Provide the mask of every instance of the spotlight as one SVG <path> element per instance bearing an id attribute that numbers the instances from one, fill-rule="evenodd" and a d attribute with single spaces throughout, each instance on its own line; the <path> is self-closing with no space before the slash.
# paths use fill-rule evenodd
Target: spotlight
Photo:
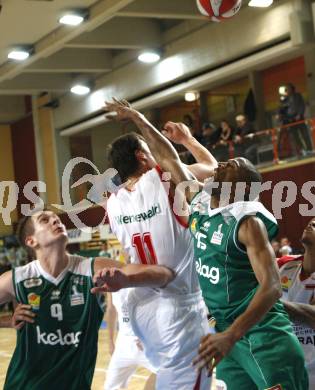
<path id="1" fill-rule="evenodd" d="M 138 60 L 144 63 L 154 63 L 159 61 L 160 59 L 160 54 L 159 54 L 156 52 L 151 51 L 149 52 L 145 52 L 141 53 L 138 57 Z"/>
<path id="2" fill-rule="evenodd" d="M 8 58 L 11 59 L 18 61 L 23 61 L 27 59 L 30 55 L 30 52 L 26 50 L 20 49 L 16 49 L 11 51 L 8 53 Z"/>
<path id="3" fill-rule="evenodd" d="M 251 0 L 248 5 L 252 7 L 268 7 L 272 5 L 273 4 L 273 0 Z"/>
<path id="4" fill-rule="evenodd" d="M 194 92 L 193 91 L 185 93 L 185 101 L 190 102 L 196 101 L 199 97 L 199 93 L 198 92 Z"/>
<path id="5" fill-rule="evenodd" d="M 87 11 L 83 10 L 79 10 L 75 11 L 70 11 L 61 16 L 58 23 L 63 24 L 71 26 L 76 26 L 80 24 L 86 19 L 88 14 Z"/>
<path id="6" fill-rule="evenodd" d="M 91 89 L 88 86 L 80 84 L 76 84 L 78 85 L 74 85 L 71 89 L 71 91 L 73 94 L 80 95 L 85 95 L 89 93 Z"/>

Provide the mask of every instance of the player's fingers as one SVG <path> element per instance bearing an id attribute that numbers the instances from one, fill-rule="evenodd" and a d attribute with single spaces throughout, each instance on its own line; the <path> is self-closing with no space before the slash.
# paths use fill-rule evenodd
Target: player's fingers
<path id="1" fill-rule="evenodd" d="M 122 102 L 126 107 L 131 108 L 131 106 L 129 102 L 125 99 L 122 99 Z"/>
<path id="2" fill-rule="evenodd" d="M 101 277 L 101 274 L 102 270 L 98 270 L 97 273 L 96 271 L 93 277 L 93 282 L 96 283 L 98 279 L 102 278 Z"/>
<path id="3" fill-rule="evenodd" d="M 101 294 L 106 292 L 110 292 L 109 291 L 107 287 L 107 285 L 104 285 L 100 287 L 94 287 L 90 290 L 92 294 Z"/>
<path id="4" fill-rule="evenodd" d="M 32 318 L 36 316 L 36 314 L 30 310 L 29 309 L 25 309 L 19 308 L 17 312 L 16 310 L 16 315 L 20 316 L 21 315 L 22 315 Z"/>
<path id="5" fill-rule="evenodd" d="M 15 320 L 17 323 L 22 321 L 30 323 L 34 323 L 34 319 L 26 315 L 20 314 L 15 316 Z"/>
<path id="6" fill-rule="evenodd" d="M 15 308 L 29 309 L 28 310 L 32 309 L 32 306 L 27 304 L 17 304 L 19 305 Z"/>
<path id="7" fill-rule="evenodd" d="M 22 329 L 25 324 L 25 322 L 18 322 L 20 323 L 15 323 L 12 325 L 14 329 L 18 330 Z"/>

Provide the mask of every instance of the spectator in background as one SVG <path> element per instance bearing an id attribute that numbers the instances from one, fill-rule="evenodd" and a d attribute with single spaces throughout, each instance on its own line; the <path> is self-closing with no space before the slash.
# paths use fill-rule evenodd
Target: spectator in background
<path id="1" fill-rule="evenodd" d="M 227 120 L 222 120 L 220 124 L 220 127 L 218 132 L 219 134 L 219 139 L 215 145 L 213 151 L 213 152 L 215 156 L 218 161 L 227 161 L 229 158 L 229 142 L 232 141 L 233 137 L 234 130 L 231 126 Z"/>
<path id="2" fill-rule="evenodd" d="M 242 114 L 235 117 L 237 126 L 233 140 L 235 144 L 235 156 L 237 157 L 241 156 L 245 157 L 249 160 L 254 164 L 257 164 L 257 140 L 255 140 L 255 134 L 256 130 L 254 129 L 252 125 L 247 119 L 245 115 Z"/>
<path id="3" fill-rule="evenodd" d="M 101 246 L 101 251 L 99 253 L 99 257 L 104 257 L 111 258 L 113 257 L 111 252 L 108 247 L 108 243 L 107 240 L 103 242 Z"/>
<path id="4" fill-rule="evenodd" d="M 271 245 L 275 253 L 275 256 L 278 257 L 279 257 L 280 243 L 278 240 L 275 239 L 271 241 Z"/>
<path id="5" fill-rule="evenodd" d="M 280 243 L 279 254 L 282 256 L 289 255 L 293 254 L 293 250 L 292 249 L 290 239 L 289 241 L 288 237 L 283 237 L 280 239 Z"/>
<path id="6" fill-rule="evenodd" d="M 278 115 L 281 124 L 284 125 L 304 120 L 305 106 L 305 102 L 303 96 L 297 92 L 294 85 L 289 83 L 284 86 L 283 91 L 279 89 L 281 95 L 280 98 L 280 105 Z M 290 145 L 295 156 L 300 154 L 305 155 L 312 150 L 312 143 L 308 129 L 304 122 L 296 125 L 291 126 L 287 129 L 290 139 Z M 280 138 L 281 140 L 281 133 Z"/>
<path id="7" fill-rule="evenodd" d="M 209 122 L 207 122 L 203 124 L 202 129 L 202 135 L 201 144 L 206 147 L 211 149 L 213 145 L 217 143 L 220 137 L 220 132 L 213 123 Z"/>

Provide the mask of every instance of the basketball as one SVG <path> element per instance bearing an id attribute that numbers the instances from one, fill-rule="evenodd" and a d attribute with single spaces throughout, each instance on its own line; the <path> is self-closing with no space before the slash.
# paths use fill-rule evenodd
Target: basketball
<path id="1" fill-rule="evenodd" d="M 200 12 L 204 15 L 211 18 L 211 20 L 219 22 L 219 21 L 233 17 L 240 9 L 242 4 L 242 0 L 197 0 L 197 5 Z"/>

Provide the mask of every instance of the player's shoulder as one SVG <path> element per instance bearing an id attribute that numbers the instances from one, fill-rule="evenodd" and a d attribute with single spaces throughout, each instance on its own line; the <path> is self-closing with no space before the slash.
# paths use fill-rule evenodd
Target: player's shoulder
<path id="1" fill-rule="evenodd" d="M 18 283 L 28 279 L 37 278 L 39 278 L 41 275 L 40 271 L 38 267 L 38 260 L 34 260 L 29 263 L 23 266 L 20 266 L 13 269 L 14 276 L 15 280 L 15 283 Z"/>
<path id="2" fill-rule="evenodd" d="M 277 259 L 277 263 L 279 268 L 282 272 L 286 271 L 290 271 L 290 270 L 299 268 L 302 263 L 304 258 L 303 255 L 285 255 L 287 256 L 283 256 Z"/>
<path id="3" fill-rule="evenodd" d="M 264 206 L 261 202 L 257 201 L 241 201 L 230 204 L 223 210 L 222 209 L 222 213 L 228 213 L 232 215 L 236 219 L 240 219 L 246 216 L 262 216 L 270 220 L 275 223 L 277 223 L 275 218 Z"/>
<path id="4" fill-rule="evenodd" d="M 193 214 L 193 213 L 206 214 L 209 208 L 210 202 L 211 197 L 207 191 L 203 190 L 202 190 L 195 195 L 191 201 L 190 206 L 190 213 Z"/>
<path id="5" fill-rule="evenodd" d="M 74 274 L 83 276 L 87 276 L 91 277 L 92 275 L 92 271 L 94 259 L 92 258 L 88 258 L 76 255 L 70 255 L 69 260 L 69 271 Z"/>

